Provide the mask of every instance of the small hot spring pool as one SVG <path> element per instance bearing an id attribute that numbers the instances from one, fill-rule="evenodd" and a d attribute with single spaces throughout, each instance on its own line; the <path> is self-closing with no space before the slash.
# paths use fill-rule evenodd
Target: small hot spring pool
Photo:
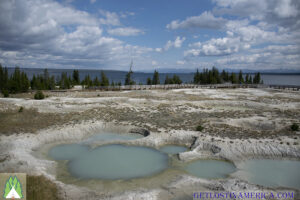
<path id="1" fill-rule="evenodd" d="M 146 147 L 136 146 L 129 146 L 118 144 L 111 144 L 98 147 L 92 150 L 88 145 L 94 141 L 105 141 L 128 140 L 137 139 L 143 137 L 143 136 L 136 134 L 103 133 L 92 136 L 89 138 L 78 144 L 68 144 L 58 145 L 52 148 L 48 151 L 48 155 L 55 160 L 68 160 L 67 164 L 68 170 L 72 176 L 82 179 L 102 179 L 106 180 L 129 179 L 143 177 L 153 175 L 165 170 L 168 166 L 168 155 L 155 149 Z"/>
<path id="2" fill-rule="evenodd" d="M 238 171 L 237 175 L 242 177 L 252 183 L 264 186 L 273 187 L 286 187 L 300 189 L 300 161 L 288 160 L 282 160 L 260 159 L 254 159 L 252 160 L 248 160 L 242 163 L 241 162 L 240 171 Z"/>
<path id="3" fill-rule="evenodd" d="M 232 163 L 224 161 L 218 160 L 198 160 L 188 164 L 185 168 L 186 171 L 191 174 L 198 177 L 203 178 L 210 179 L 225 178 L 230 174 L 236 171 L 235 167 Z"/>
<path id="4" fill-rule="evenodd" d="M 166 145 L 162 147 L 159 150 L 165 153 L 170 154 L 175 154 L 179 153 L 184 152 L 188 149 L 187 148 L 183 146 L 173 145 Z"/>
<path id="5" fill-rule="evenodd" d="M 110 180 L 121 179 L 129 179 L 153 175 L 162 171 L 168 167 L 168 159 L 167 155 L 160 152 L 154 149 L 145 147 L 135 146 L 127 146 L 115 144 L 113 145 L 105 145 L 89 151 L 85 153 L 81 154 L 73 159 L 68 163 L 69 170 L 72 175 L 79 178 L 86 179 L 106 179 Z"/>
<path id="6" fill-rule="evenodd" d="M 89 144 L 93 142 L 94 141 L 115 141 L 120 140 L 124 141 L 137 139 L 145 137 L 143 135 L 137 134 L 126 133 L 126 134 L 111 133 L 107 132 L 108 133 L 103 133 L 94 135 L 81 142 L 83 144 Z"/>

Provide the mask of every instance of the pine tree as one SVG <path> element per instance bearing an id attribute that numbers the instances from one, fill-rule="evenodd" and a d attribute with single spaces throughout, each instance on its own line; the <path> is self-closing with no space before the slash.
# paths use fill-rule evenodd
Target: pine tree
<path id="1" fill-rule="evenodd" d="M 67 73 L 63 72 L 61 75 L 60 83 L 59 85 L 60 89 L 70 89 L 71 87 L 71 80 L 70 80 L 71 78 L 67 76 Z"/>
<path id="2" fill-rule="evenodd" d="M 173 76 L 172 80 L 174 84 L 181 84 L 182 82 L 180 78 L 178 77 L 180 76 L 174 75 Z"/>
<path id="3" fill-rule="evenodd" d="M 231 83 L 233 84 L 237 84 L 238 82 L 237 77 L 236 79 L 236 74 L 232 72 L 231 75 L 230 79 L 231 77 Z"/>
<path id="4" fill-rule="evenodd" d="M 155 69 L 153 76 L 152 83 L 153 85 L 157 85 L 160 84 L 159 75 L 159 74 Z"/>
<path id="5" fill-rule="evenodd" d="M 73 70 L 72 79 L 73 84 L 76 85 L 80 84 L 80 82 L 79 71 L 77 70 Z"/>
<path id="6" fill-rule="evenodd" d="M 249 84 L 249 74 L 246 74 L 245 81 L 246 84 Z"/>
<path id="7" fill-rule="evenodd" d="M 132 79 L 132 77 L 131 77 L 133 73 L 131 70 L 126 74 L 125 81 L 125 85 L 134 85 L 135 83 Z"/>
<path id="8" fill-rule="evenodd" d="M 101 86 L 109 86 L 109 81 L 104 72 L 102 70 L 101 72 Z"/>
<path id="9" fill-rule="evenodd" d="M 101 84 L 101 82 L 99 81 L 97 76 L 96 76 L 93 81 L 93 86 L 100 86 Z"/>
<path id="10" fill-rule="evenodd" d="M 194 76 L 194 84 L 200 84 L 200 74 L 198 68 Z"/>
<path id="11" fill-rule="evenodd" d="M 150 77 L 148 77 L 147 80 L 147 85 L 152 85 L 152 81 Z"/>
<path id="12" fill-rule="evenodd" d="M 170 79 L 167 74 L 165 80 L 164 84 L 170 84 Z"/>
<path id="13" fill-rule="evenodd" d="M 242 76 L 242 72 L 240 69 L 238 80 L 239 84 L 243 84 L 244 83 L 243 74 Z"/>

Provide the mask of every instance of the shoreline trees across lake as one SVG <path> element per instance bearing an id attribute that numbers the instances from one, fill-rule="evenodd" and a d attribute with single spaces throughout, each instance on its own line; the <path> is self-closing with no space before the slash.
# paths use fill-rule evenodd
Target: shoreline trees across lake
<path id="1" fill-rule="evenodd" d="M 86 75 L 82 81 L 80 79 L 79 70 L 73 70 L 72 75 L 68 75 L 66 72 L 62 72 L 60 76 L 55 77 L 54 75 L 50 76 L 47 69 L 44 69 L 43 74 L 34 74 L 30 80 L 25 72 L 18 67 L 16 67 L 11 75 L 8 74 L 8 69 L 0 64 L 0 90 L 6 98 L 10 94 L 26 92 L 30 89 L 33 90 L 44 90 L 65 89 L 69 89 L 77 85 L 82 85 L 83 88 L 93 88 L 103 86 L 121 86 L 123 83 L 113 81 L 110 83 L 104 71 L 99 71 L 99 78 L 97 75 L 94 79 L 90 79 L 90 75 Z M 260 73 L 257 73 L 252 77 L 251 73 L 244 76 L 241 70 L 238 74 L 226 72 L 224 69 L 221 73 L 214 67 L 211 69 L 204 69 L 200 73 L 198 69 L 194 75 L 194 80 L 190 83 L 199 84 L 220 84 L 224 83 L 241 84 L 262 84 Z M 158 85 L 163 84 L 167 85 L 172 84 L 181 84 L 183 83 L 179 76 L 175 74 L 170 78 L 167 74 L 163 83 L 159 78 L 159 72 L 155 70 L 152 79 L 148 76 L 147 81 L 147 85 Z M 137 83 L 133 80 L 132 76 L 134 72 L 130 70 L 126 75 L 124 85 L 134 85 Z"/>

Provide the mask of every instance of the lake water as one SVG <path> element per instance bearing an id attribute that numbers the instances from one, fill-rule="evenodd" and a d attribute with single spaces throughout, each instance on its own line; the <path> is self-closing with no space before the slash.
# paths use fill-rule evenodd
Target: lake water
<path id="1" fill-rule="evenodd" d="M 253 160 L 249 160 L 242 163 L 241 168 L 241 172 L 238 173 L 242 174 L 240 175 L 250 182 L 260 185 L 272 187 L 287 187 L 300 189 L 300 161 L 284 160 L 275 160 L 263 159 L 259 160 L 255 159 Z"/>
<path id="2" fill-rule="evenodd" d="M 289 85 L 300 85 L 300 74 L 296 75 L 290 74 L 292 75 L 280 74 L 262 74 L 261 77 L 265 84 Z M 110 81 L 125 83 L 125 76 L 127 72 L 122 71 L 103 70 Z M 138 84 L 140 83 L 145 84 L 148 77 L 152 78 L 154 73 L 133 72 L 133 80 Z M 92 79 L 97 76 L 100 77 L 101 70 L 87 70 L 81 69 L 83 70 L 79 70 L 80 79 L 83 80 L 86 75 L 90 75 Z M 66 72 L 68 75 L 72 75 L 73 69 L 48 69 L 49 74 L 56 77 L 60 77 L 62 72 Z M 194 73 L 176 73 L 184 83 L 190 83 L 193 81 Z M 44 69 L 33 69 L 25 68 L 21 70 L 26 72 L 30 78 L 35 74 L 42 74 Z M 160 82 L 163 83 L 167 74 L 170 77 L 174 75 L 174 73 L 160 73 Z M 14 68 L 8 68 L 9 74 L 11 74 L 14 70 Z"/>

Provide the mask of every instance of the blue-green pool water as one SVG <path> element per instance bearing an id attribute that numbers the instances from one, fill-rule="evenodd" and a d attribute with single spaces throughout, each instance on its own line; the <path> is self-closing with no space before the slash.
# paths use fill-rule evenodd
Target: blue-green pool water
<path id="1" fill-rule="evenodd" d="M 168 145 L 161 147 L 159 150 L 165 153 L 170 154 L 175 154 L 183 152 L 184 152 L 188 149 L 186 147 L 175 145 Z"/>
<path id="2" fill-rule="evenodd" d="M 188 164 L 185 168 L 186 171 L 192 175 L 202 178 L 210 179 L 225 178 L 236 170 L 235 166 L 232 163 L 224 161 L 214 160 L 198 160 Z"/>
<path id="3" fill-rule="evenodd" d="M 59 145 L 54 147 L 50 149 L 48 154 L 49 154 L 50 157 L 56 160 L 71 160 L 88 152 L 89 151 L 89 147 L 84 145 L 78 144 L 62 144 L 64 145 Z"/>
<path id="4" fill-rule="evenodd" d="M 286 160 L 282 160 L 260 159 L 249 160 L 244 162 L 241 167 L 241 173 L 249 182 L 260 185 L 272 187 L 287 187 L 300 189 L 300 161 Z"/>
<path id="5" fill-rule="evenodd" d="M 137 139 L 145 137 L 139 134 L 132 134 L 128 133 L 126 134 L 110 133 L 106 132 L 108 133 L 103 133 L 94 135 L 88 138 L 81 143 L 84 144 L 88 144 L 94 141 L 108 141 L 127 140 L 132 140 Z"/>
<path id="6" fill-rule="evenodd" d="M 70 161 L 68 165 L 70 171 L 72 175 L 79 178 L 88 179 L 106 179 L 110 180 L 123 179 L 129 179 L 148 176 L 153 175 L 162 171 L 168 167 L 168 156 L 160 151 L 151 148 L 136 146 L 129 146 L 119 145 L 107 145 L 99 147 Z"/>

